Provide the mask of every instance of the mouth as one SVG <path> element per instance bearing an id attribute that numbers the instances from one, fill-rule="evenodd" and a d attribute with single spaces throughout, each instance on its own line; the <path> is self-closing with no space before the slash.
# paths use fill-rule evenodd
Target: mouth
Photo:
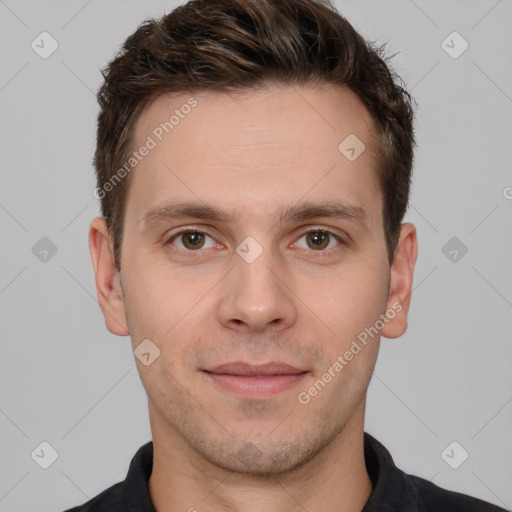
<path id="1" fill-rule="evenodd" d="M 261 399 L 270 398 L 299 384 L 309 372 L 284 363 L 272 362 L 261 365 L 252 365 L 240 362 L 223 364 L 207 370 L 202 370 L 208 379 L 216 386 L 232 394 L 249 399 Z"/>

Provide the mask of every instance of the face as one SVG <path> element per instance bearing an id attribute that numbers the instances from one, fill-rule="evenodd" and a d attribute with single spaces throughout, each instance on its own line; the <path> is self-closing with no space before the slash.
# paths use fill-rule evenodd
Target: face
<path id="1" fill-rule="evenodd" d="M 370 115 L 352 91 L 335 87 L 275 87 L 270 89 L 233 94 L 207 93 L 156 98 L 137 121 L 133 147 L 152 146 L 132 172 L 126 206 L 120 278 L 105 270 L 105 282 L 110 275 L 112 286 L 100 299 L 110 331 L 131 336 L 134 350 L 145 339 L 150 354 L 145 364 L 136 360 L 148 398 L 152 429 L 185 446 L 201 459 L 232 471 L 262 474 L 286 472 L 305 464 L 337 438 L 343 429 L 363 429 L 364 401 L 377 356 L 381 331 L 392 337 L 403 332 L 410 272 L 389 267 L 383 230 L 382 201 L 374 162 L 374 129 Z M 104 266 L 113 269 L 109 251 L 97 249 L 96 278 Z M 351 133 L 358 137 L 341 144 Z"/>

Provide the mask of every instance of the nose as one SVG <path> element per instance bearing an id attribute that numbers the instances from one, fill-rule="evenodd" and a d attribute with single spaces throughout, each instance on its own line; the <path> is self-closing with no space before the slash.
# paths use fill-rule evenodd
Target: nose
<path id="1" fill-rule="evenodd" d="M 227 275 L 223 284 L 222 297 L 218 308 L 219 321 L 225 327 L 241 333 L 254 332 L 262 332 L 269 329 L 276 332 L 289 328 L 295 323 L 297 316 L 297 308 L 294 299 L 292 278 L 283 265 L 279 266 L 272 258 L 271 254 L 264 251 L 255 261 L 248 263 L 238 256 L 234 254 L 235 268 Z"/>

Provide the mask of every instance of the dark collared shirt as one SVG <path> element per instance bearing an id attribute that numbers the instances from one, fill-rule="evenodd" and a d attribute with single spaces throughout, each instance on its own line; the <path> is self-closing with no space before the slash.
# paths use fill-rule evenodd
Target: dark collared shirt
<path id="1" fill-rule="evenodd" d="M 364 438 L 364 447 L 366 467 L 373 484 L 373 491 L 362 512 L 503 512 L 506 510 L 475 498 L 443 489 L 420 477 L 409 475 L 396 467 L 390 454 L 384 446 L 365 431 Z M 153 457 L 153 443 L 149 442 L 141 447 L 132 459 L 126 480 L 114 485 L 83 505 L 68 510 L 65 512 L 156 512 L 150 498 L 148 487 L 148 481 L 152 471 Z"/>

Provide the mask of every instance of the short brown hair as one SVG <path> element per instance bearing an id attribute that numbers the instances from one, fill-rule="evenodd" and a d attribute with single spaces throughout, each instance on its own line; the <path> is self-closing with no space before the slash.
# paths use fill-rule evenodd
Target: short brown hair
<path id="1" fill-rule="evenodd" d="M 97 95 L 100 108 L 98 119 L 97 144 L 94 160 L 102 212 L 112 237 L 116 267 L 120 269 L 124 213 L 130 174 L 112 186 L 116 173 L 130 156 L 134 126 L 142 110 L 155 98 L 164 93 L 184 93 L 203 90 L 224 92 L 248 90 L 270 84 L 296 85 L 309 84 L 336 84 L 347 87 L 355 93 L 367 108 L 377 128 L 377 160 L 378 178 L 383 197 L 384 230 L 389 262 L 393 259 L 402 221 L 408 205 L 414 150 L 413 112 L 409 93 L 401 86 L 402 81 L 385 63 L 384 46 L 366 41 L 332 5 L 328 0 L 192 0 L 159 19 L 145 20 L 125 42 L 119 53 L 102 71 L 104 82 Z"/>

